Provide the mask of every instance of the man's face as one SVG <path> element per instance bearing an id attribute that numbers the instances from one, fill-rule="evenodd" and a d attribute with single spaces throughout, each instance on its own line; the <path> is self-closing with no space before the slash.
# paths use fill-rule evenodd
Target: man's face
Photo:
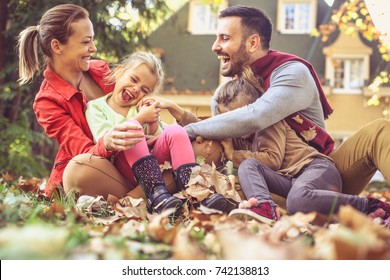
<path id="1" fill-rule="evenodd" d="M 250 60 L 249 54 L 246 49 L 246 43 L 243 39 L 243 33 L 241 25 L 241 19 L 238 17 L 227 17 L 219 20 L 219 24 L 217 32 L 217 37 L 212 47 L 212 51 L 216 53 L 221 61 L 221 74 L 226 77 L 231 77 L 241 72 L 244 66 L 248 65 Z"/>

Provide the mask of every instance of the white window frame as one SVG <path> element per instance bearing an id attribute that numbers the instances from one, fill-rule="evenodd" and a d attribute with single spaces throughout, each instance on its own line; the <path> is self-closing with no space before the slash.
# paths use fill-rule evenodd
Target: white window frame
<path id="1" fill-rule="evenodd" d="M 223 0 L 221 4 L 218 6 L 218 10 L 214 13 L 211 8 L 211 1 L 197 0 L 190 0 L 189 5 L 189 14 L 187 30 L 190 33 L 194 35 L 215 35 L 217 31 L 217 25 L 218 15 L 220 11 L 228 7 L 228 0 Z M 203 6 L 205 10 L 204 19 L 205 17 L 205 22 L 201 23 L 199 22 L 199 18 L 197 14 L 196 15 L 197 10 L 197 6 Z M 214 27 L 212 27 L 212 21 L 216 21 Z"/>
<path id="2" fill-rule="evenodd" d="M 278 0 L 277 17 L 277 30 L 284 34 L 309 34 L 314 29 L 316 25 L 317 13 L 317 0 Z M 310 12 L 309 25 L 307 30 L 298 29 L 299 25 L 296 25 L 297 27 L 293 29 L 285 29 L 286 24 L 286 20 L 285 5 L 290 4 L 296 5 L 301 4 L 310 4 Z M 297 22 L 299 18 L 297 16 L 294 21 Z"/>
<path id="3" fill-rule="evenodd" d="M 342 54 L 334 54 L 326 58 L 326 66 L 327 76 L 329 80 L 329 83 L 332 89 L 332 94 L 362 94 L 365 81 L 368 80 L 369 74 L 369 59 L 368 55 L 350 54 Z M 346 61 L 357 60 L 362 60 L 362 64 L 361 69 L 363 71 L 362 76 L 362 84 L 359 89 L 351 88 L 347 87 L 346 81 L 349 80 L 349 76 L 351 72 L 350 69 L 351 65 L 349 63 L 345 63 L 347 71 L 344 74 L 344 88 L 335 88 L 335 68 L 333 64 L 333 59 L 338 59 Z"/>

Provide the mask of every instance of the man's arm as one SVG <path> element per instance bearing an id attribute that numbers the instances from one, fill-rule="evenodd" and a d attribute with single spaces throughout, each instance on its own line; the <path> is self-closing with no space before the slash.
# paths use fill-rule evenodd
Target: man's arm
<path id="1" fill-rule="evenodd" d="M 268 90 L 256 102 L 221 115 L 215 116 L 197 123 L 190 124 L 184 127 L 191 139 L 199 135 L 209 139 L 218 139 L 238 137 L 264 129 L 283 119 L 293 113 L 307 109 L 312 105 L 314 99 L 318 99 L 318 91 L 314 80 L 306 66 L 299 62 L 288 62 L 276 68 L 271 75 L 270 86 Z"/>

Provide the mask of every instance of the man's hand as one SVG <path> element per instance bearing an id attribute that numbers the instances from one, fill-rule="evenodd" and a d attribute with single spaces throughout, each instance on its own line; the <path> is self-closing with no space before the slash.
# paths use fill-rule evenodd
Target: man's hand
<path id="1" fill-rule="evenodd" d="M 230 139 L 225 139 L 220 141 L 224 149 L 224 151 L 226 159 L 230 160 L 231 162 L 233 159 L 233 154 L 234 150 L 232 140 Z"/>

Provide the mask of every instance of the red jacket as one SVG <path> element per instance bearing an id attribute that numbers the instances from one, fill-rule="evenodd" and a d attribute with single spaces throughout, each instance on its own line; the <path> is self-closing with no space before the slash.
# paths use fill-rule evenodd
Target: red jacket
<path id="1" fill-rule="evenodd" d="M 99 139 L 98 143 L 94 144 L 92 135 L 84 115 L 87 101 L 84 95 L 67 82 L 61 78 L 48 66 L 44 73 L 44 79 L 41 85 L 40 89 L 35 98 L 33 108 L 39 123 L 43 128 L 48 136 L 55 139 L 59 143 L 59 148 L 49 180 L 45 190 L 46 195 L 50 196 L 54 187 L 62 184 L 62 178 L 63 172 L 70 159 L 79 154 L 86 153 L 92 153 L 103 157 L 110 158 L 113 151 L 107 151 L 103 144 L 103 138 Z M 113 90 L 113 86 L 109 86 L 105 85 L 103 79 L 110 70 L 107 62 L 95 60 L 90 63 L 89 73 L 106 94 Z"/>

